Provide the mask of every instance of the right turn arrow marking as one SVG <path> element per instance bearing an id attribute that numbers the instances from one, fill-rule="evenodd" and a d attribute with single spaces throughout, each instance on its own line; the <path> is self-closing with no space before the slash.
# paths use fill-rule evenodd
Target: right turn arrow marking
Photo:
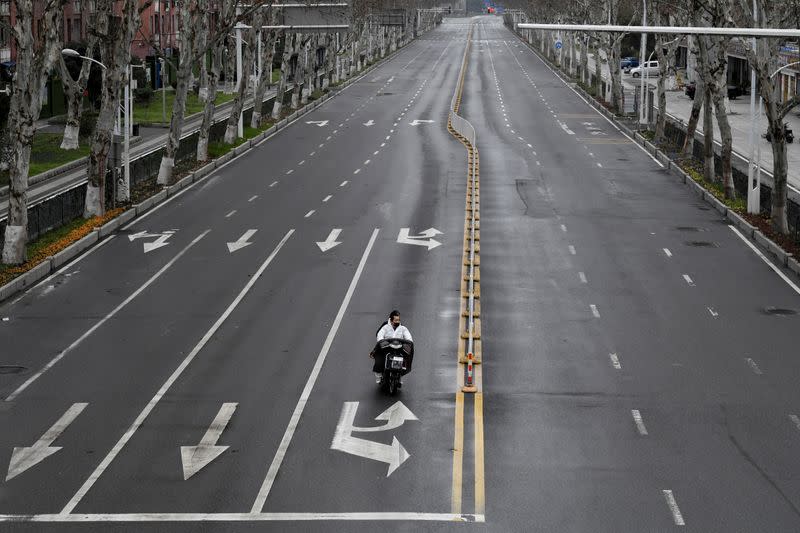
<path id="1" fill-rule="evenodd" d="M 330 233 L 325 241 L 321 242 L 316 242 L 317 245 L 323 253 L 333 248 L 342 243 L 336 240 L 341 233 L 341 229 L 334 228 Z"/>
<path id="2" fill-rule="evenodd" d="M 62 449 L 51 445 L 75 419 L 84 410 L 88 403 L 74 403 L 51 428 L 46 431 L 42 437 L 29 447 L 15 447 L 12 453 L 11 459 L 6 479 L 7 482 L 40 462 L 51 455 Z"/>
<path id="3" fill-rule="evenodd" d="M 184 480 L 187 480 L 218 457 L 230 447 L 228 446 L 217 446 L 216 444 L 231 418 L 238 404 L 239 403 L 224 403 L 200 442 L 198 446 L 181 446 L 181 455 Z"/>

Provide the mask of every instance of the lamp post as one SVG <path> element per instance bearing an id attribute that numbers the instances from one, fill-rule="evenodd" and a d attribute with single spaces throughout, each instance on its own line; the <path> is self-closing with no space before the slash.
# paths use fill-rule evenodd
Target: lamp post
<path id="1" fill-rule="evenodd" d="M 645 33 L 642 33 L 641 37 L 640 54 L 641 68 L 644 69 L 646 64 L 644 60 L 646 52 L 646 47 L 647 37 Z M 641 104 L 640 115 L 640 124 L 646 124 L 647 120 L 645 106 Z M 644 76 L 641 76 L 640 89 L 641 101 L 644 102 L 645 98 L 645 83 Z M 647 25 L 646 15 L 647 11 L 646 4 L 646 0 L 643 0 L 643 6 L 642 27 Z"/>
<path id="2" fill-rule="evenodd" d="M 166 96 L 165 77 L 166 63 L 164 58 L 158 58 L 161 65 L 161 76 L 162 104 L 162 123 L 166 124 Z"/>
<path id="3" fill-rule="evenodd" d="M 645 82 L 645 76 L 649 81 L 649 70 L 647 67 L 656 51 L 655 48 L 649 56 L 647 62 L 641 67 L 643 70 L 641 77 L 643 81 L 643 86 L 647 86 L 649 88 L 649 82 Z M 648 116 L 648 100 L 649 90 L 642 93 L 642 97 L 645 120 L 645 123 L 649 123 Z M 660 45 L 662 48 L 667 46 L 682 38 L 682 36 L 678 36 L 678 37 Z M 656 46 L 660 46 L 657 43 Z"/>

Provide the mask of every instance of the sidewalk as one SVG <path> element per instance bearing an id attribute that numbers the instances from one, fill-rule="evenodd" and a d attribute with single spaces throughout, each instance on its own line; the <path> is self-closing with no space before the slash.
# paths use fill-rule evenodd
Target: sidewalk
<path id="1" fill-rule="evenodd" d="M 728 118 L 732 129 L 734 157 L 738 157 L 745 162 L 749 160 L 751 145 L 750 141 L 751 121 L 749 95 L 744 95 L 728 102 L 730 111 Z M 666 91 L 667 103 L 667 115 L 684 124 L 688 123 L 693 101 L 681 91 Z M 766 132 L 768 122 L 763 114 L 756 128 L 756 148 L 761 147 L 761 168 L 771 174 L 773 166 L 772 146 L 761 136 Z M 800 141 L 787 145 L 788 171 L 789 186 L 800 194 Z M 800 118 L 795 111 L 791 111 L 784 120 L 799 138 L 800 136 Z M 622 75 L 623 83 L 628 89 L 638 89 L 642 80 L 623 73 Z M 602 64 L 603 79 L 609 80 L 610 76 L 607 64 Z M 589 70 L 594 73 L 594 57 L 589 54 Z M 697 128 L 698 133 L 702 134 L 703 118 L 701 113 Z M 719 142 L 719 128 L 714 120 L 715 141 Z M 655 90 L 656 84 L 655 80 L 648 80 L 648 84 Z M 658 106 L 653 102 L 653 108 Z M 762 173 L 762 180 L 766 177 Z M 770 181 L 768 176 L 766 181 Z"/>

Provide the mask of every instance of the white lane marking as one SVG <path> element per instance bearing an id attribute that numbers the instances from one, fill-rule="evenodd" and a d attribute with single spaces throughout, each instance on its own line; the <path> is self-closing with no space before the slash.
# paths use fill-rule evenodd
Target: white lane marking
<path id="1" fill-rule="evenodd" d="M 293 169 L 289 169 L 286 173 L 288 175 L 293 173 Z"/>
<path id="2" fill-rule="evenodd" d="M 575 135 L 575 133 L 571 130 L 568 127 L 565 123 L 560 123 L 561 127 L 564 131 L 570 135 Z M 554 112 L 552 116 L 556 116 Z"/>
<path id="3" fill-rule="evenodd" d="M 316 152 L 314 151 L 313 151 L 309 153 L 309 156 L 314 156 Z M 337 130 L 334 130 L 334 134 L 336 131 Z"/>
<path id="4" fill-rule="evenodd" d="M 631 410 L 632 416 L 637 428 L 639 434 L 643 436 L 647 436 L 648 432 L 645 425 L 641 414 L 639 410 L 635 409 Z"/>
<path id="5" fill-rule="evenodd" d="M 271 183 L 269 187 L 271 188 L 278 184 L 278 181 L 275 181 Z"/>
<path id="6" fill-rule="evenodd" d="M 611 363 L 614 369 L 619 370 L 621 370 L 621 364 L 619 359 L 616 353 L 610 353 L 609 355 Z"/>
<path id="7" fill-rule="evenodd" d="M 223 404 L 207 430 L 197 446 L 180 446 L 181 456 L 184 480 L 187 480 L 216 459 L 230 447 L 226 445 L 216 445 L 222 433 L 226 428 L 237 407 L 238 403 L 230 402 Z"/>
<path id="8" fill-rule="evenodd" d="M 756 375 L 762 375 L 763 373 L 755 361 L 751 358 L 745 358 L 745 360 L 748 365 L 751 369 Z"/>
<path id="9" fill-rule="evenodd" d="M 590 307 L 591 310 L 593 315 L 595 318 L 599 318 L 600 316 L 600 314 L 595 304 L 591 304 Z"/>
<path id="10" fill-rule="evenodd" d="M 598 162 L 597 165 L 599 168 L 602 168 L 602 164 Z"/>
<path id="11" fill-rule="evenodd" d="M 380 147 L 385 147 L 386 143 L 384 142 L 382 143 L 381 143 Z"/>
<path id="12" fill-rule="evenodd" d="M 161 387 L 108 454 L 62 510 L 59 516 L 63 517 L 71 513 L 133 436 L 162 398 L 198 354 L 213 336 L 248 293 L 284 245 L 296 230 L 290 229 L 244 287 L 238 295 Z M 195 241 L 199 240 L 205 233 L 198 237 Z"/>
<path id="13" fill-rule="evenodd" d="M 560 229 L 561 227 L 562 232 L 567 232 L 567 229 L 565 225 L 563 224 L 561 224 Z"/>
<path id="14" fill-rule="evenodd" d="M 331 136 L 327 136 L 326 139 L 326 141 L 330 141 L 332 137 Z"/>
<path id="15" fill-rule="evenodd" d="M 569 245 L 568 248 L 571 255 L 576 255 L 576 250 L 574 246 L 573 245 Z"/>
<path id="16" fill-rule="evenodd" d="M 361 169 L 359 168 L 357 169 L 353 172 L 354 175 L 359 173 Z"/>
<path id="17" fill-rule="evenodd" d="M 225 218 L 229 218 L 234 215 L 237 211 L 238 210 L 233 210 L 229 212 L 229 213 L 225 215 Z"/>
<path id="18" fill-rule="evenodd" d="M 591 151 L 589 154 L 590 157 L 595 157 L 593 153 Z"/>
<path id="19" fill-rule="evenodd" d="M 346 180 L 344 180 L 340 185 L 340 187 L 343 187 L 347 185 L 348 181 Z"/>
<path id="20" fill-rule="evenodd" d="M 252 202 L 259 197 L 257 196 L 259 195 L 253 195 L 252 197 L 248 199 L 248 202 Z"/>
<path id="21" fill-rule="evenodd" d="M 800 429 L 800 417 L 794 414 L 790 414 L 789 417 L 790 419 L 794 424 L 799 431 Z"/>
<path id="22" fill-rule="evenodd" d="M 387 140 L 388 140 L 392 137 L 389 135 L 388 135 L 384 138 Z"/>
<path id="23" fill-rule="evenodd" d="M 529 148 L 533 148 L 532 145 L 528 143 L 527 145 Z"/>
<path id="24" fill-rule="evenodd" d="M 377 150 L 373 152 L 373 155 L 377 155 L 379 152 L 379 150 Z"/>
<path id="25" fill-rule="evenodd" d="M 663 248 L 663 250 L 666 256 L 668 257 L 672 257 L 672 255 L 671 251 L 667 248 Z"/>
<path id="26" fill-rule="evenodd" d="M 541 165 L 540 161 L 536 161 L 537 166 L 541 166 Z"/>
<path id="27" fill-rule="evenodd" d="M 706 307 L 713 318 L 717 318 L 719 315 L 720 314 L 711 307 Z"/>
<path id="28" fill-rule="evenodd" d="M 322 148 L 324 145 L 324 143 L 322 143 L 318 145 L 318 148 Z"/>
<path id="29" fill-rule="evenodd" d="M 133 300 L 153 283 L 192 247 L 211 231 L 207 230 L 193 240 L 134 292 L 70 345 L 62 351 L 49 362 L 44 367 L 34 374 L 3 401 L 9 402 L 15 400 L 17 396 L 80 344 Z"/>
<path id="30" fill-rule="evenodd" d="M 311 210 L 305 214 L 304 217 L 304 218 L 308 218 L 314 214 L 315 212 L 315 210 Z"/>
<path id="31" fill-rule="evenodd" d="M 584 272 L 579 272 L 579 278 L 581 282 L 585 284 L 588 283 L 587 278 Z"/>
<path id="32" fill-rule="evenodd" d="M 270 465 L 268 472 L 251 509 L 251 513 L 261 513 L 283 460 L 287 452 L 307 402 L 335 337 L 362 273 L 370 253 L 380 230 L 375 228 L 364 252 L 324 343 L 320 351 L 314 366 L 301 394 L 277 451 Z"/>
<path id="33" fill-rule="evenodd" d="M 464 514 L 405 512 L 355 512 L 309 513 L 277 513 L 139 513 L 117 514 L 76 514 L 0 515 L 0 522 L 76 523 L 109 522 L 239 522 L 303 521 L 400 521 L 481 522 L 485 522 L 485 514 Z"/>
<path id="34" fill-rule="evenodd" d="M 325 203 L 331 199 L 332 197 L 332 195 L 329 195 L 325 197 L 322 201 L 324 203 Z"/>
<path id="35" fill-rule="evenodd" d="M 365 165 L 365 166 L 370 164 L 371 160 L 370 159 L 366 159 L 368 160 L 365 160 L 363 164 Z"/>
<path id="36" fill-rule="evenodd" d="M 683 278 L 687 283 L 687 284 L 691 286 L 695 286 L 695 285 L 691 277 L 687 274 L 683 274 Z"/>
<path id="37" fill-rule="evenodd" d="M 235 241 L 226 243 L 230 253 L 237 251 L 246 247 L 252 244 L 249 240 L 257 231 L 257 229 L 249 229 L 239 238 Z"/>
<path id="38" fill-rule="evenodd" d="M 727 226 L 749 247 L 755 253 L 793 289 L 798 294 L 800 294 L 800 288 L 793 282 L 777 267 L 773 263 L 767 259 L 765 255 L 743 235 L 742 235 L 738 229 L 733 226 Z"/>
<path id="39" fill-rule="evenodd" d="M 668 506 L 671 512 L 675 525 L 681 526 L 685 526 L 685 523 L 677 503 L 673 494 L 672 490 L 666 490 L 665 488 L 662 492 L 666 500 Z"/>
<path id="40" fill-rule="evenodd" d="M 307 161 L 303 160 L 299 162 L 298 165 L 298 166 L 301 165 L 305 164 L 305 162 Z"/>

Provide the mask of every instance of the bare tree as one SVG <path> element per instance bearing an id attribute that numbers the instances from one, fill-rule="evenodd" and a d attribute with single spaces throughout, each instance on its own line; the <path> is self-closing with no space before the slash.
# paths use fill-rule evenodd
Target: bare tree
<path id="1" fill-rule="evenodd" d="M 67 101 L 67 118 L 63 137 L 60 148 L 67 150 L 77 149 L 79 147 L 80 125 L 83 108 L 83 97 L 87 86 L 93 63 L 87 59 L 82 60 L 81 68 L 77 80 L 73 79 L 63 55 L 59 53 L 59 63 L 63 88 Z M 84 55 L 92 57 L 95 48 L 96 38 L 90 35 Z"/>
<path id="2" fill-rule="evenodd" d="M 246 31 L 244 38 L 247 44 L 242 50 L 242 66 L 241 79 L 237 80 L 238 86 L 238 90 L 235 95 L 228 120 L 224 137 L 225 144 L 233 144 L 237 136 L 238 122 L 243 109 L 249 86 L 249 74 L 254 52 L 253 48 L 256 43 L 256 28 L 263 26 L 264 16 L 264 10 L 257 10 L 253 16 L 252 23 Z M 236 30 L 244 32 L 246 30 Z"/>
<path id="3" fill-rule="evenodd" d="M 258 38 L 262 43 L 262 53 L 261 62 L 262 66 L 257 83 L 255 91 L 253 112 L 251 118 L 251 128 L 257 128 L 261 126 L 264 95 L 268 86 L 271 82 L 272 74 L 272 65 L 278 31 L 271 29 L 260 31 Z M 274 22 L 273 17 L 269 19 Z"/>
<path id="4" fill-rule="evenodd" d="M 44 4 L 40 19 L 42 23 L 37 36 L 33 30 L 35 19 L 33 0 L 13 0 L 16 10 L 16 22 L 10 32 L 17 48 L 16 70 L 12 83 L 12 91 L 8 123 L 8 127 L 12 149 L 9 173 L 10 183 L 8 216 L 1 261 L 5 264 L 20 264 L 26 261 L 27 228 L 28 220 L 27 195 L 31 147 L 36 129 L 35 125 L 41 110 L 43 90 L 48 76 L 60 54 L 61 41 L 59 34 L 65 0 L 52 0 Z"/>

